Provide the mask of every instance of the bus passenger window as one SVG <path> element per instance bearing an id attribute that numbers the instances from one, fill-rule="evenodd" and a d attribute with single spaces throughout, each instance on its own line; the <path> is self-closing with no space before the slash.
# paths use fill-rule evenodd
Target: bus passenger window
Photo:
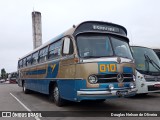
<path id="1" fill-rule="evenodd" d="M 39 62 L 43 62 L 46 61 L 47 57 L 47 53 L 48 55 L 47 50 L 48 47 L 44 47 L 46 48 L 41 49 L 39 55 Z"/>
<path id="2" fill-rule="evenodd" d="M 23 61 L 23 67 L 26 67 L 26 58 L 24 58 Z"/>
<path id="3" fill-rule="evenodd" d="M 27 66 L 31 65 L 31 56 L 30 54 L 27 58 L 27 64 L 26 62 Z"/>
<path id="4" fill-rule="evenodd" d="M 21 59 L 19 62 L 19 68 L 22 68 L 23 66 L 23 61 Z"/>
<path id="5" fill-rule="evenodd" d="M 20 59 L 18 62 L 18 68 L 20 68 Z"/>
<path id="6" fill-rule="evenodd" d="M 38 51 L 36 52 L 32 55 L 32 64 L 36 64 L 38 61 Z"/>
<path id="7" fill-rule="evenodd" d="M 51 59 L 60 57 L 61 54 L 60 54 L 62 42 L 61 40 L 59 41 L 55 42 L 57 43 L 52 43 L 49 48 L 49 54 L 48 59 Z"/>

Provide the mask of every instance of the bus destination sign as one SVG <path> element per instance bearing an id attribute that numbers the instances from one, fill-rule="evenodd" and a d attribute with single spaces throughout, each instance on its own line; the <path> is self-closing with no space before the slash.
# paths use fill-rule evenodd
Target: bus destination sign
<path id="1" fill-rule="evenodd" d="M 106 26 L 98 25 L 93 25 L 93 29 L 96 30 L 106 31 L 115 32 L 119 33 L 119 28 L 114 27 L 110 26 Z"/>

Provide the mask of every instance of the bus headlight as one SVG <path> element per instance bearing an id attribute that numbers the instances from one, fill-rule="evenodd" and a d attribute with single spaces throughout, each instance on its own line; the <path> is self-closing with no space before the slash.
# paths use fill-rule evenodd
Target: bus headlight
<path id="1" fill-rule="evenodd" d="M 114 85 L 112 84 L 110 84 L 109 87 L 110 90 L 113 90 L 114 89 Z"/>
<path id="2" fill-rule="evenodd" d="M 135 83 L 136 79 L 135 75 L 133 75 L 133 76 L 133 80 Z"/>
<path id="3" fill-rule="evenodd" d="M 96 76 L 94 75 L 90 75 L 88 78 L 89 83 L 93 84 L 97 83 L 98 80 Z"/>
<path id="4" fill-rule="evenodd" d="M 129 85 L 131 89 L 135 88 L 135 84 L 134 83 L 130 83 L 130 85 Z"/>

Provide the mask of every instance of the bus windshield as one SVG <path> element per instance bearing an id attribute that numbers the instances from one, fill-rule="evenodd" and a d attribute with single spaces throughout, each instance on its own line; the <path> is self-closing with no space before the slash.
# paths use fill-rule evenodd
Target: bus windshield
<path id="1" fill-rule="evenodd" d="M 160 70 L 160 62 L 157 56 L 153 50 L 149 48 L 141 47 L 132 47 L 133 55 L 133 56 L 135 60 L 136 65 L 136 69 L 143 72 L 148 72 L 152 73 L 153 72 L 158 72 L 159 74 Z"/>
<path id="2" fill-rule="evenodd" d="M 93 58 L 106 57 L 117 56 L 126 58 L 131 59 L 132 59 L 132 56 L 129 47 L 128 43 L 127 43 L 125 38 L 117 37 L 106 34 L 102 34 L 98 35 L 94 34 L 85 35 L 87 34 L 82 35 L 84 34 L 77 36 L 77 44 L 79 55 L 82 58 Z"/>

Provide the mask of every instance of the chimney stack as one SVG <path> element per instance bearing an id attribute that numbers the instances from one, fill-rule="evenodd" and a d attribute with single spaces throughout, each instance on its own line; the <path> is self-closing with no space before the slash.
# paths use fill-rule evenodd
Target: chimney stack
<path id="1" fill-rule="evenodd" d="M 42 45 L 42 32 L 41 17 L 41 13 L 39 12 L 33 11 L 32 14 L 32 22 L 33 36 L 33 49 L 35 49 L 40 46 Z"/>

